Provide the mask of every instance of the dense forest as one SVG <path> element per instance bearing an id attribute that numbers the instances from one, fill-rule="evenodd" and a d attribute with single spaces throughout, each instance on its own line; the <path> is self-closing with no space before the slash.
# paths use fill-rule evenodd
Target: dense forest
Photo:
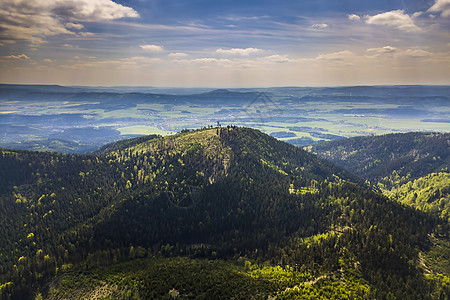
<path id="1" fill-rule="evenodd" d="M 448 256 L 437 248 L 437 244 L 448 250 L 449 222 L 441 215 L 419 210 L 391 199 L 377 192 L 377 188 L 343 168 L 296 147 L 249 128 L 226 127 L 182 132 L 166 137 L 151 136 L 118 142 L 106 146 L 92 154 L 82 155 L 0 149 L 0 298 L 5 299 L 73 299 L 98 297 L 144 299 L 173 297 L 211 299 L 247 298 L 312 299 L 353 298 L 420 299 L 424 298 L 445 299 L 450 296 L 450 273 L 438 266 L 448 264 Z M 430 185 L 439 190 L 439 198 L 449 190 L 441 186 L 445 175 L 437 174 L 436 184 Z M 430 172 L 440 171 L 449 160 L 444 151 L 437 159 L 442 165 L 430 167 Z M 398 195 L 411 191 L 398 186 Z M 415 186 L 425 187 L 418 181 Z"/>
<path id="2" fill-rule="evenodd" d="M 388 134 L 377 136 L 368 136 L 351 138 L 319 143 L 308 147 L 310 151 L 317 154 L 321 157 L 331 161 L 364 178 L 369 180 L 374 184 L 380 184 L 390 189 L 392 187 L 429 174 L 435 172 L 449 172 L 450 160 L 450 133 L 434 133 L 413 132 L 407 133 Z"/>
<path id="3" fill-rule="evenodd" d="M 442 218 L 450 223 L 450 173 L 444 172 L 433 173 L 408 182 L 398 187 L 391 190 L 386 190 L 385 193 L 393 199 L 396 199 L 404 203 L 433 214 Z"/>
<path id="4" fill-rule="evenodd" d="M 449 172 L 450 160 L 450 133 L 421 133 L 389 134 L 381 136 L 351 138 L 343 140 L 320 143 L 307 148 L 321 157 L 334 162 L 357 174 L 373 184 L 378 190 L 391 199 L 425 212 L 439 218 L 444 222 L 450 223 L 450 176 Z M 448 237 L 431 235 L 429 239 L 430 243 L 427 251 L 419 253 L 423 258 L 425 270 L 432 273 L 450 276 L 450 241 Z"/>
<path id="5" fill-rule="evenodd" d="M 322 143 L 308 147 L 311 151 L 342 166 L 376 185 L 383 193 L 391 198 L 411 206 L 433 214 L 450 222 L 450 176 L 449 172 L 450 160 L 450 133 L 407 133 L 405 134 L 393 134 L 371 137 L 360 137 Z"/>

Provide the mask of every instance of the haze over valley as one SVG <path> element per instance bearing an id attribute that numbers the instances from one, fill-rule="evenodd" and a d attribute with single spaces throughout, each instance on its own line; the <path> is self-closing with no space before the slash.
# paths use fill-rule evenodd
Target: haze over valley
<path id="1" fill-rule="evenodd" d="M 372 86 L 317 88 L 304 88 L 296 87 L 253 89 L 165 89 L 148 87 L 138 88 L 109 88 L 46 86 L 0 85 L 0 125 L 1 131 L 0 146 L 6 148 L 61 151 L 67 153 L 80 153 L 92 151 L 106 143 L 126 138 L 152 134 L 166 135 L 188 129 L 216 126 L 218 121 L 224 126 L 231 125 L 252 127 L 294 145 L 304 146 L 323 141 L 359 136 L 377 135 L 398 132 L 426 131 L 450 132 L 450 88 L 446 86 Z"/>

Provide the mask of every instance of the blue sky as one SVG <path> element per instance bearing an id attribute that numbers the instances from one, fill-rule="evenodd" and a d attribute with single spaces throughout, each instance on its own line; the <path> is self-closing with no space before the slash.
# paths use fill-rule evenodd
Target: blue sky
<path id="1" fill-rule="evenodd" d="M 0 83 L 60 84 L 65 85 L 128 85 L 178 87 L 226 87 L 359 85 L 364 84 L 450 84 L 450 0 L 403 0 L 353 1 L 348 0 L 272 1 L 221 1 L 125 0 L 121 1 L 101 0 L 3 0 L 0 4 Z"/>

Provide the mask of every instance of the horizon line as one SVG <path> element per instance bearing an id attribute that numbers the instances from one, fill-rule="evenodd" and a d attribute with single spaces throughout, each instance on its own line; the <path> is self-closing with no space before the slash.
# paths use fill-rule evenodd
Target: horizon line
<path id="1" fill-rule="evenodd" d="M 167 89 L 236 89 L 255 89 L 260 88 L 260 89 L 283 88 L 334 88 L 357 87 L 396 87 L 428 86 L 443 87 L 450 86 L 450 83 L 446 84 L 367 84 L 345 85 L 303 85 L 261 86 L 237 86 L 233 87 L 231 86 L 227 87 L 215 86 L 165 86 L 143 85 L 71 85 L 43 83 L 4 83 L 0 82 L 0 86 L 8 86 L 6 85 L 15 86 L 53 86 L 75 88 L 144 88 Z"/>

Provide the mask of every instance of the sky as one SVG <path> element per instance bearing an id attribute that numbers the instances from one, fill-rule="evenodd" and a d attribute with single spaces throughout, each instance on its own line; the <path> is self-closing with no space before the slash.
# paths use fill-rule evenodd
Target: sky
<path id="1" fill-rule="evenodd" d="M 361 85 L 430 84 L 450 85 L 450 0 L 227 0 L 115 0 L 0 0 L 0 83 L 106 86 L 214 87 L 336 86 Z"/>

